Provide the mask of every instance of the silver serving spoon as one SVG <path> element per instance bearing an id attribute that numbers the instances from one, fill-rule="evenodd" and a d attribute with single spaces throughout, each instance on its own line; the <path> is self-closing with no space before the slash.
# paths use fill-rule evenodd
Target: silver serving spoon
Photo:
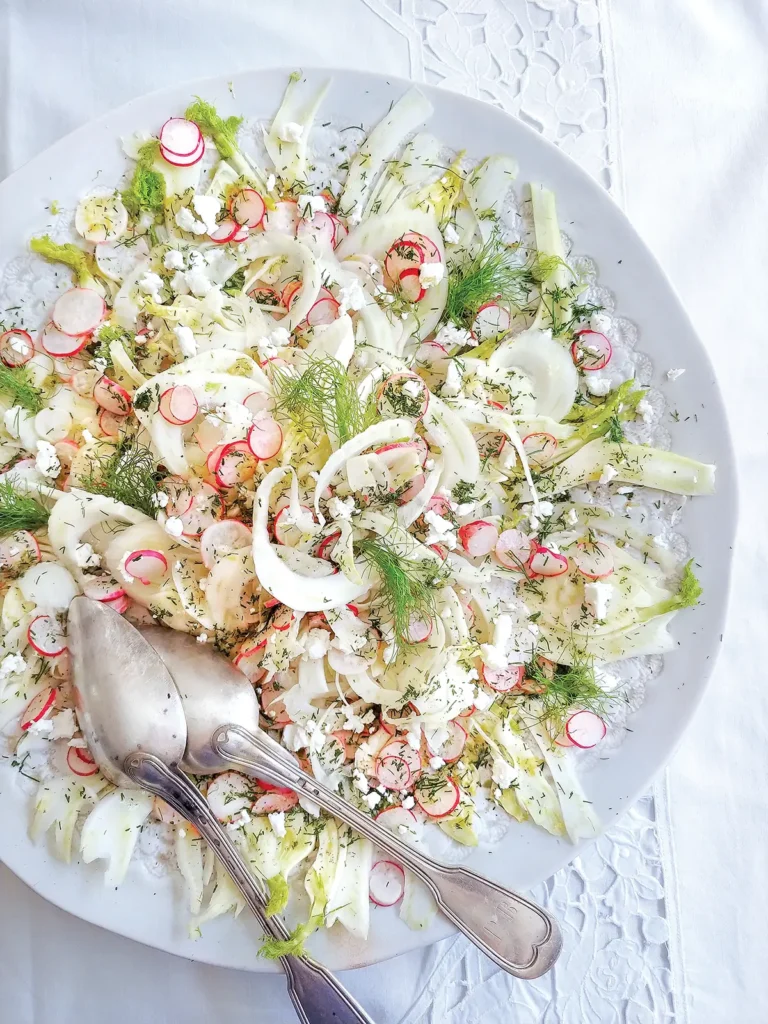
<path id="1" fill-rule="evenodd" d="M 91 752 L 104 775 L 118 786 L 144 789 L 162 798 L 200 832 L 221 860 L 266 934 L 283 941 L 291 935 L 281 919 L 264 915 L 268 895 L 262 884 L 253 876 L 227 832 L 212 813 L 206 800 L 180 769 L 187 746 L 188 728 L 182 701 L 173 678 L 160 657 L 139 631 L 114 611 L 85 597 L 76 597 L 69 608 L 68 633 L 73 660 L 74 695 L 78 720 Z M 302 1024 L 374 1024 L 368 1015 L 327 969 L 307 956 L 281 958 L 293 1004 Z M 227 706 L 252 725 L 241 696 L 233 693 Z M 205 656 L 198 648 L 198 659 L 209 669 L 210 655 Z"/>
<path id="2" fill-rule="evenodd" d="M 291 789 L 305 796 L 351 826 L 412 871 L 427 885 L 443 913 L 475 944 L 509 974 L 528 979 L 537 978 L 551 968 L 561 951 L 562 939 L 557 921 L 546 911 L 525 898 L 460 866 L 445 866 L 407 844 L 304 771 L 290 754 L 258 727 L 258 702 L 251 683 L 225 658 L 208 649 L 204 652 L 189 635 L 158 627 L 141 630 L 166 663 L 182 697 L 189 733 L 183 766 L 193 772 L 209 773 L 235 766 L 270 783 Z"/>

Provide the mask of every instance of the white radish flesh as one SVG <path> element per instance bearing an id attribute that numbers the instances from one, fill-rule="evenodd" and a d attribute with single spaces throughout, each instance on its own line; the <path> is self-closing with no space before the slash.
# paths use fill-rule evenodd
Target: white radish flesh
<path id="1" fill-rule="evenodd" d="M 610 548 L 605 543 L 598 542 L 579 544 L 576 550 L 571 553 L 571 559 L 578 570 L 587 578 L 593 580 L 601 579 L 611 575 L 615 568 L 614 556 Z"/>
<path id="2" fill-rule="evenodd" d="M 458 787 L 452 779 L 448 778 L 444 782 L 442 786 L 421 789 L 417 786 L 414 792 L 414 796 L 420 808 L 432 818 L 442 818 L 452 813 L 458 805 L 460 800 L 460 792 Z"/>
<path id="3" fill-rule="evenodd" d="M 41 557 L 39 544 L 33 534 L 25 530 L 19 530 L 0 540 L 0 573 L 16 573 L 19 568 L 25 565 L 31 565 L 39 562 Z"/>
<path id="4" fill-rule="evenodd" d="M 412 774 L 406 761 L 396 756 L 383 756 L 376 762 L 376 772 L 379 782 L 389 790 L 400 791 L 408 788 L 412 779 Z"/>
<path id="5" fill-rule="evenodd" d="M 483 557 L 489 554 L 494 550 L 499 539 L 498 527 L 494 524 L 483 520 L 476 520 L 461 527 L 458 532 L 459 539 L 466 552 L 472 557 Z"/>
<path id="6" fill-rule="evenodd" d="M 187 158 L 196 153 L 202 141 L 202 134 L 197 124 L 191 121 L 181 118 L 170 118 L 163 125 L 159 134 L 159 139 L 162 146 L 172 155 Z"/>
<path id="7" fill-rule="evenodd" d="M 73 416 L 64 408 L 45 408 L 35 415 L 35 429 L 40 437 L 51 443 L 63 441 L 69 433 L 73 425 Z"/>
<path id="8" fill-rule="evenodd" d="M 253 813 L 257 815 L 266 815 L 274 813 L 287 812 L 297 805 L 299 798 L 295 793 L 277 793 L 271 792 L 258 797 L 253 804 Z"/>
<path id="9" fill-rule="evenodd" d="M 41 691 L 30 701 L 22 715 L 20 725 L 22 731 L 27 731 L 33 723 L 41 721 L 48 716 L 53 709 L 58 694 L 58 690 L 52 687 Z"/>
<path id="10" fill-rule="evenodd" d="M 214 777 L 207 788 L 207 800 L 211 809 L 220 822 L 227 822 L 242 811 L 251 809 L 254 797 L 253 784 L 248 778 L 238 772 L 228 771 Z"/>
<path id="11" fill-rule="evenodd" d="M 172 153 L 162 145 L 160 147 L 160 154 L 165 161 L 172 166 L 181 167 L 192 167 L 201 160 L 205 152 L 205 143 L 202 138 L 200 143 L 195 151 L 188 156 L 180 156 Z"/>
<path id="12" fill-rule="evenodd" d="M 285 200 L 277 202 L 274 209 L 267 210 L 264 220 L 264 227 L 267 232 L 273 231 L 295 237 L 299 221 L 298 202 Z"/>
<path id="13" fill-rule="evenodd" d="M 379 861 L 373 865 L 369 877 L 369 895 L 372 902 L 378 906 L 387 907 L 392 906 L 399 902 L 403 895 L 405 887 L 405 876 L 401 866 L 391 861 Z"/>
<path id="14" fill-rule="evenodd" d="M 386 808 L 379 812 L 374 819 L 380 825 L 406 841 L 419 839 L 421 831 L 420 822 L 412 811 L 400 806 Z"/>
<path id="15" fill-rule="evenodd" d="M 558 576 L 566 572 L 568 568 L 568 558 L 544 546 L 537 546 L 528 563 L 531 572 L 537 575 L 548 577 Z"/>
<path id="16" fill-rule="evenodd" d="M 212 568 L 217 559 L 218 554 L 228 554 L 236 550 L 249 549 L 252 543 L 252 531 L 242 522 L 232 519 L 226 519 L 211 525 L 203 533 L 200 539 L 202 560 L 206 568 Z"/>
<path id="17" fill-rule="evenodd" d="M 79 592 L 78 586 L 70 572 L 61 564 L 51 561 L 31 566 L 18 581 L 23 597 L 39 609 L 57 614 L 67 612 L 71 602 Z"/>
<path id="18" fill-rule="evenodd" d="M 248 446 L 255 457 L 262 461 L 268 460 L 275 457 L 279 453 L 283 443 L 283 431 L 277 421 L 270 417 L 265 417 L 254 421 L 248 433 Z"/>
<path id="19" fill-rule="evenodd" d="M 458 760 L 464 749 L 467 739 L 467 732 L 461 724 L 455 721 L 449 721 L 447 724 L 449 735 L 439 748 L 433 750 L 428 746 L 431 755 L 439 757 L 446 763 L 452 763 Z"/>
<path id="20" fill-rule="evenodd" d="M 246 443 L 242 441 L 237 441 L 223 446 L 216 465 L 215 472 L 216 479 L 220 486 L 227 488 L 243 483 L 253 477 L 256 471 L 258 461 Z"/>
<path id="21" fill-rule="evenodd" d="M 91 288 L 73 288 L 59 296 L 53 307 L 52 319 L 54 326 L 65 334 L 76 337 L 95 331 L 106 315 L 106 307 L 102 296 Z"/>
<path id="22" fill-rule="evenodd" d="M 0 358 L 5 365 L 11 367 L 23 365 L 30 361 L 34 353 L 34 344 L 31 337 L 27 331 L 19 329 L 11 329 L 0 334 Z"/>
<path id="23" fill-rule="evenodd" d="M 199 409 L 198 401 L 193 390 L 186 385 L 178 385 L 168 389 L 160 396 L 159 407 L 159 412 L 167 422 L 177 426 L 184 425 L 195 419 Z"/>
<path id="24" fill-rule="evenodd" d="M 127 390 L 119 384 L 105 375 L 102 375 L 94 386 L 93 396 L 98 405 L 110 412 L 121 417 L 127 415 L 131 412 L 132 406 L 131 397 Z"/>
<path id="25" fill-rule="evenodd" d="M 87 196 L 79 202 L 75 215 L 75 229 L 85 240 L 96 243 L 114 242 L 124 235 L 128 227 L 128 212 L 119 195 L 113 192 Z"/>
<path id="26" fill-rule="evenodd" d="M 323 249 L 333 249 L 336 232 L 336 226 L 331 216 L 324 212 L 318 212 L 310 220 L 302 219 L 299 223 L 297 229 L 297 239 L 303 242 L 309 244 L 310 248 Z"/>
<path id="27" fill-rule="evenodd" d="M 87 345 L 89 340 L 88 336 L 73 336 L 58 329 L 54 323 L 50 322 L 44 328 L 40 335 L 40 345 L 47 354 L 55 358 L 64 358 L 76 355 Z"/>
<path id="28" fill-rule="evenodd" d="M 518 529 L 511 529 L 501 533 L 496 544 L 495 555 L 499 562 L 507 568 L 521 572 L 526 572 L 534 542 Z"/>
<path id="29" fill-rule="evenodd" d="M 380 751 L 379 756 L 380 760 L 386 757 L 395 757 L 405 761 L 409 768 L 414 780 L 421 772 L 421 760 L 419 751 L 414 750 L 404 739 L 396 738 L 389 741 Z"/>
<path id="30" fill-rule="evenodd" d="M 231 241 L 239 230 L 240 226 L 237 221 L 230 217 L 228 217 L 219 222 L 214 231 L 210 232 L 209 236 L 211 240 L 219 244 L 225 244 Z"/>
<path id="31" fill-rule="evenodd" d="M 511 665 L 504 669 L 491 669 L 483 665 L 481 671 L 483 681 L 490 687 L 498 692 L 508 692 L 513 690 L 521 684 L 525 674 L 525 670 L 523 665 Z"/>
<path id="32" fill-rule="evenodd" d="M 558 446 L 558 440 L 552 435 L 545 432 L 535 432 L 526 436 L 522 440 L 523 446 L 530 463 L 537 466 L 541 466 L 547 463 L 556 453 Z"/>
<path id="33" fill-rule="evenodd" d="M 88 578 L 88 582 L 84 586 L 84 594 L 91 599 L 102 602 L 111 602 L 125 595 L 125 590 L 113 577 L 106 575 L 102 576 L 93 576 Z"/>
<path id="34" fill-rule="evenodd" d="M 266 205 L 261 195 L 255 190 L 251 188 L 243 188 L 232 197 L 229 203 L 229 212 L 237 223 L 251 229 L 258 228 L 262 224 L 266 211 Z"/>
<path id="35" fill-rule="evenodd" d="M 571 350 L 573 360 L 577 367 L 585 371 L 595 371 L 603 369 L 612 358 L 612 346 L 608 338 L 604 334 L 594 331 L 587 330 L 577 332 Z"/>
<path id="36" fill-rule="evenodd" d="M 607 731 L 605 722 L 596 714 L 586 710 L 575 712 L 566 722 L 565 731 L 567 737 L 573 745 L 583 749 L 589 749 L 597 745 L 604 737 Z"/>
<path id="37" fill-rule="evenodd" d="M 333 297 L 324 297 L 317 300 L 310 309 L 307 315 L 307 323 L 313 327 L 330 324 L 334 322 L 338 317 L 339 313 L 339 304 Z"/>
<path id="38" fill-rule="evenodd" d="M 163 552 L 151 549 L 141 549 L 129 553 L 126 557 L 124 563 L 125 571 L 133 578 L 145 585 L 159 582 L 166 575 L 168 568 L 168 562 Z"/>
<path id="39" fill-rule="evenodd" d="M 40 656 L 53 657 L 63 653 L 67 648 L 65 636 L 59 621 L 51 615 L 46 614 L 36 616 L 29 624 L 27 632 L 28 642 Z"/>
<path id="40" fill-rule="evenodd" d="M 66 758 L 67 766 L 72 773 L 79 777 L 89 777 L 98 773 L 98 768 L 94 762 L 88 763 L 81 757 L 78 748 L 72 747 L 68 747 Z"/>
<path id="41" fill-rule="evenodd" d="M 397 286 L 404 297 L 411 302 L 418 302 L 422 300 L 426 294 L 426 290 L 421 283 L 420 272 L 417 268 L 410 268 L 402 271 L 397 282 Z"/>
<path id="42" fill-rule="evenodd" d="M 508 310 L 498 304 L 491 302 L 481 307 L 476 316 L 472 326 L 473 333 L 482 341 L 487 339 L 496 338 L 508 332 L 511 324 L 511 318 Z"/>
<path id="43" fill-rule="evenodd" d="M 407 629 L 407 634 L 404 638 L 408 644 L 416 644 L 424 642 L 431 636 L 433 628 L 432 620 L 426 618 L 422 618 L 416 615 L 411 615 Z"/>

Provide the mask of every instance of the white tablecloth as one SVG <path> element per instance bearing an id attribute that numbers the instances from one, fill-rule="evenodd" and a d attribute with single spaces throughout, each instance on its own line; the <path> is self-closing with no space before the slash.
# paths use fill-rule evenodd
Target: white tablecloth
<path id="1" fill-rule="evenodd" d="M 765 1020 L 768 891 L 764 840 L 768 815 L 765 742 L 768 700 L 761 678 L 759 643 L 768 633 L 768 603 L 762 598 L 768 547 L 761 534 L 766 466 L 762 289 L 768 254 L 763 212 L 768 208 L 766 97 L 768 19 L 757 0 L 433 0 L 67 0 L 0 0 L 0 176 L 11 171 L 66 132 L 127 99 L 178 81 L 265 65 L 338 64 L 404 75 L 472 93 L 522 114 L 611 187 L 673 278 L 715 362 L 730 411 L 742 479 L 742 528 L 725 647 L 706 699 L 665 777 L 625 820 L 575 865 L 537 892 L 583 934 L 568 947 L 555 972 L 532 987 L 513 982 L 454 940 L 344 977 L 380 1024 L 452 1024 L 463 1021 L 616 1024 L 756 1024 Z M 116 1024 L 260 1020 L 285 1024 L 293 1021 L 280 978 L 223 971 L 160 954 L 82 923 L 45 903 L 0 866 L 0 1022 L 19 1024 Z"/>

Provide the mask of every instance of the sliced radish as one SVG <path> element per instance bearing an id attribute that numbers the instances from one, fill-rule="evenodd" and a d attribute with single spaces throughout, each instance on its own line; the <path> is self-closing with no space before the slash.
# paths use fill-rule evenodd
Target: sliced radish
<path id="1" fill-rule="evenodd" d="M 233 240 L 240 227 L 237 221 L 230 217 L 227 217 L 220 221 L 212 232 L 209 233 L 210 239 L 219 244 L 225 244 Z"/>
<path id="2" fill-rule="evenodd" d="M 223 446 L 224 438 L 226 434 L 226 428 L 223 421 L 211 416 L 207 416 L 196 426 L 193 437 L 205 455 L 207 455 L 214 451 L 217 447 Z"/>
<path id="3" fill-rule="evenodd" d="M 234 664 L 254 685 L 264 677 L 265 671 L 262 667 L 262 662 L 266 652 L 267 640 L 265 636 L 261 641 L 243 647 L 234 659 Z"/>
<path id="4" fill-rule="evenodd" d="M 440 818 L 445 817 L 453 812 L 460 802 L 460 791 L 453 779 L 449 778 L 439 787 L 421 787 L 417 785 L 414 791 L 414 796 L 420 808 L 428 815 L 433 818 Z"/>
<path id="5" fill-rule="evenodd" d="M 0 573 L 14 573 L 23 567 L 38 563 L 41 559 L 41 553 L 39 543 L 31 532 L 20 529 L 0 540 Z"/>
<path id="6" fill-rule="evenodd" d="M 420 266 L 425 263 L 425 254 L 423 249 L 417 242 L 400 239 L 395 241 L 385 255 L 384 264 L 385 273 L 393 284 L 399 281 L 402 273 L 407 270 L 415 271 L 418 276 Z"/>
<path id="7" fill-rule="evenodd" d="M 238 520 L 232 519 L 226 519 L 209 526 L 200 537 L 201 555 L 204 564 L 209 570 L 213 567 L 218 552 L 228 553 L 245 548 L 250 548 L 252 541 L 252 532 L 248 526 Z"/>
<path id="8" fill-rule="evenodd" d="M 603 369 L 608 363 L 612 356 L 612 345 L 608 338 L 602 333 L 589 330 L 577 331 L 571 349 L 572 357 L 577 367 L 585 371 L 594 371 Z"/>
<path id="9" fill-rule="evenodd" d="M 338 318 L 339 312 L 339 303 L 332 297 L 326 297 L 317 300 L 312 306 L 309 311 L 306 318 L 307 323 L 313 327 L 332 323 Z"/>
<path id="10" fill-rule="evenodd" d="M 253 813 L 257 815 L 266 815 L 274 813 L 287 812 L 297 805 L 299 799 L 296 793 L 268 793 L 258 797 L 254 802 L 252 809 Z"/>
<path id="11" fill-rule="evenodd" d="M 545 464 L 553 457 L 557 450 L 558 446 L 558 441 L 554 436 L 546 432 L 535 432 L 525 436 L 522 440 L 523 446 L 530 462 L 538 466 Z"/>
<path id="12" fill-rule="evenodd" d="M 371 902 L 378 906 L 385 907 L 393 906 L 402 899 L 405 887 L 405 877 L 403 868 L 395 862 L 385 860 L 376 862 L 371 869 L 369 877 L 369 894 Z"/>
<path id="13" fill-rule="evenodd" d="M 464 710 L 459 714 L 458 718 L 469 718 L 475 713 L 476 709 L 473 704 L 471 707 Z"/>
<path id="14" fill-rule="evenodd" d="M 159 140 L 162 146 L 172 155 L 184 157 L 189 157 L 196 152 L 203 138 L 201 130 L 195 122 L 182 118 L 173 117 L 167 120 L 163 125 L 159 134 Z"/>
<path id="15" fill-rule="evenodd" d="M 249 297 L 263 310 L 266 309 L 274 318 L 279 319 L 286 314 L 282 306 L 280 296 L 276 290 L 270 287 L 262 285 L 256 285 L 248 293 Z"/>
<path id="16" fill-rule="evenodd" d="M 377 399 L 380 411 L 385 415 L 394 417 L 407 416 L 419 419 L 423 417 L 427 410 L 429 401 L 429 392 L 425 383 L 417 374 L 405 372 L 400 372 L 391 375 L 385 379 L 379 387 L 377 394 Z"/>
<path id="17" fill-rule="evenodd" d="M 458 533 L 459 540 L 467 553 L 472 557 L 483 557 L 489 554 L 494 550 L 499 539 L 498 527 L 494 524 L 484 520 L 475 520 L 459 528 Z"/>
<path id="18" fill-rule="evenodd" d="M 0 358 L 6 366 L 12 367 L 27 364 L 34 354 L 34 343 L 29 333 L 21 329 L 11 329 L 0 334 Z"/>
<path id="19" fill-rule="evenodd" d="M 111 243 L 121 238 L 127 230 L 129 221 L 127 209 L 118 193 L 101 191 L 80 199 L 75 214 L 75 227 L 78 233 L 89 242 L 98 243 Z"/>
<path id="20" fill-rule="evenodd" d="M 418 644 L 424 642 L 431 636 L 433 629 L 432 619 L 424 618 L 414 614 L 410 618 L 406 634 L 404 638 L 408 644 Z"/>
<path id="21" fill-rule="evenodd" d="M 99 769 L 94 762 L 88 763 L 84 761 L 80 755 L 79 749 L 74 747 L 68 747 L 66 758 L 67 766 L 72 773 L 79 777 L 89 777 L 97 774 Z"/>
<path id="22" fill-rule="evenodd" d="M 244 188 L 231 195 L 229 202 L 229 211 L 234 220 L 239 224 L 252 229 L 261 226 L 266 212 L 266 205 L 261 195 L 254 188 Z"/>
<path id="23" fill-rule="evenodd" d="M 122 424 L 125 422 L 125 416 L 119 416 L 103 408 L 99 413 L 98 422 L 100 431 L 107 437 L 111 438 L 115 438 L 119 436 Z"/>
<path id="24" fill-rule="evenodd" d="M 425 440 L 418 435 L 413 441 L 401 442 L 396 442 L 385 445 L 375 450 L 375 454 L 382 456 L 386 465 L 391 468 L 395 460 L 401 452 L 411 449 L 416 451 L 423 466 L 429 455 L 429 449 Z"/>
<path id="25" fill-rule="evenodd" d="M 299 240 L 321 248 L 333 248 L 336 234 L 336 225 L 332 216 L 325 212 L 317 212 L 310 220 L 302 219 L 298 225 L 296 235 Z"/>
<path id="26" fill-rule="evenodd" d="M 450 500 L 444 496 L 440 495 L 433 495 L 430 500 L 427 506 L 427 509 L 435 512 L 442 517 L 450 516 L 452 511 Z"/>
<path id="27" fill-rule="evenodd" d="M 258 461 L 245 441 L 236 441 L 223 446 L 215 470 L 216 479 L 220 486 L 227 488 L 239 485 L 252 478 L 256 472 Z"/>
<path id="28" fill-rule="evenodd" d="M 321 540 L 318 545 L 315 553 L 316 557 L 330 560 L 333 546 L 341 536 L 340 532 L 336 531 Z"/>
<path id="29" fill-rule="evenodd" d="M 411 302 L 417 302 L 422 300 L 426 294 L 426 290 L 421 283 L 419 268 L 409 268 L 402 271 L 397 282 L 399 290 L 406 299 Z"/>
<path id="30" fill-rule="evenodd" d="M 254 417 L 258 417 L 261 412 L 272 412 L 275 406 L 275 399 L 265 391 L 253 392 L 244 399 L 243 404 Z"/>
<path id="31" fill-rule="evenodd" d="M 488 668 L 484 664 L 481 669 L 482 680 L 490 687 L 498 692 L 508 692 L 518 687 L 523 681 L 525 673 L 525 669 L 523 665 L 511 665 L 502 670 Z"/>
<path id="32" fill-rule="evenodd" d="M 93 397 L 99 406 L 119 416 L 128 415 L 132 409 L 131 397 L 127 390 L 119 384 L 105 375 L 102 375 L 94 386 Z"/>
<path id="33" fill-rule="evenodd" d="M 279 453 L 283 443 L 283 431 L 278 422 L 269 416 L 254 421 L 248 432 L 247 445 L 253 455 L 262 462 L 275 457 Z"/>
<path id="34" fill-rule="evenodd" d="M 441 258 L 440 251 L 436 244 L 427 236 L 419 232 L 407 232 L 402 237 L 401 241 L 414 243 L 419 246 L 424 255 L 424 262 L 429 263 L 436 263 L 441 262 Z"/>
<path id="35" fill-rule="evenodd" d="M 449 357 L 445 348 L 439 343 L 435 341 L 425 341 L 420 346 L 415 355 L 415 365 L 422 367 L 438 372 L 446 372 Z"/>
<path id="36" fill-rule="evenodd" d="M 348 235 L 348 229 L 337 215 L 331 213 L 330 216 L 334 223 L 334 234 L 333 245 L 335 249 Z"/>
<path id="37" fill-rule="evenodd" d="M 125 595 L 125 590 L 114 578 L 108 575 L 101 576 L 89 576 L 88 581 L 84 586 L 84 592 L 86 596 L 93 600 L 101 602 L 111 602 Z"/>
<path id="38" fill-rule="evenodd" d="M 472 328 L 473 333 L 481 340 L 496 338 L 508 332 L 511 325 L 511 316 L 507 309 L 495 302 L 490 302 L 480 307 L 473 323 Z"/>
<path id="39" fill-rule="evenodd" d="M 254 797 L 253 781 L 238 772 L 232 771 L 227 771 L 214 777 L 209 784 L 206 795 L 209 806 L 220 822 L 226 822 L 244 810 L 250 811 Z"/>
<path id="40" fill-rule="evenodd" d="M 545 546 L 537 545 L 530 558 L 528 564 L 530 571 L 536 575 L 551 577 L 559 576 L 568 570 L 568 558 L 553 551 Z"/>
<path id="41" fill-rule="evenodd" d="M 497 432 L 485 432 L 475 436 L 476 444 L 481 460 L 484 464 L 491 458 L 500 456 L 506 444 L 506 437 L 503 433 Z"/>
<path id="42" fill-rule="evenodd" d="M 610 548 L 604 543 L 598 541 L 593 543 L 585 543 L 579 544 L 575 552 L 571 553 L 571 559 L 578 570 L 586 577 L 593 580 L 605 578 L 613 573 L 615 568 L 614 556 Z"/>
<path id="43" fill-rule="evenodd" d="M 33 723 L 39 722 L 48 716 L 54 707 L 58 692 L 57 688 L 51 688 L 43 690 L 39 693 L 30 701 L 21 717 L 20 726 L 23 731 L 27 731 Z"/>
<path id="44" fill-rule="evenodd" d="M 566 735 L 573 745 L 583 749 L 589 749 L 597 745 L 606 735 L 607 728 L 605 722 L 596 714 L 587 710 L 577 712 L 568 719 L 565 726 Z"/>
<path id="45" fill-rule="evenodd" d="M 406 841 L 418 838 L 419 832 L 419 821 L 412 811 L 401 806 L 396 806 L 383 809 L 375 817 L 375 822 Z"/>
<path id="46" fill-rule="evenodd" d="M 55 327 L 66 335 L 76 337 L 93 332 L 103 320 L 106 313 L 106 305 L 101 295 L 92 288 L 72 288 L 59 296 L 53 307 L 52 320 Z"/>
<path id="47" fill-rule="evenodd" d="M 526 573 L 533 548 L 534 542 L 521 531 L 516 529 L 510 529 L 502 532 L 498 539 L 495 549 L 495 555 L 499 562 L 507 568 L 521 572 Z"/>
<path id="48" fill-rule="evenodd" d="M 53 323 L 49 322 L 43 329 L 39 338 L 40 345 L 45 353 L 55 358 L 65 358 L 79 354 L 89 342 L 90 338 L 88 335 L 74 337 L 59 330 Z"/>
<path id="49" fill-rule="evenodd" d="M 289 507 L 286 505 L 277 512 L 274 522 L 274 533 L 277 543 L 288 546 L 297 546 L 303 535 L 299 529 L 290 519 Z M 314 520 L 311 508 L 305 505 L 301 505 L 301 509 L 307 513 Z"/>
<path id="50" fill-rule="evenodd" d="M 44 614 L 35 617 L 30 623 L 27 630 L 27 637 L 30 644 L 39 655 L 47 657 L 55 657 L 67 650 L 66 638 L 60 622 L 52 615 Z"/>
<path id="51" fill-rule="evenodd" d="M 464 749 L 468 737 L 466 730 L 461 724 L 454 720 L 447 722 L 447 727 L 449 732 L 449 736 L 438 749 L 433 750 L 427 742 L 427 748 L 431 756 L 435 756 L 439 757 L 446 763 L 452 763 L 458 760 Z"/>
<path id="52" fill-rule="evenodd" d="M 232 244 L 245 242 L 248 238 L 251 230 L 245 225 L 240 225 L 232 237 Z"/>
<path id="53" fill-rule="evenodd" d="M 261 688 L 260 701 L 263 712 L 271 727 L 281 728 L 288 724 L 292 721 L 286 709 L 281 695 L 283 691 L 276 688 L 273 683 L 261 682 Z"/>
<path id="54" fill-rule="evenodd" d="M 196 416 L 199 410 L 198 402 L 193 390 L 188 385 L 178 385 L 168 389 L 161 394 L 159 404 L 159 412 L 166 421 L 174 425 L 184 425 L 192 421 Z"/>
<path id="55" fill-rule="evenodd" d="M 281 292 L 281 304 L 288 309 L 290 309 L 298 294 L 302 287 L 302 281 L 295 279 L 286 283 Z"/>
<path id="56" fill-rule="evenodd" d="M 410 771 L 413 781 L 421 774 L 421 759 L 419 751 L 415 750 L 408 744 L 406 740 L 398 738 L 393 738 L 379 751 L 378 760 L 381 760 L 387 757 L 393 757 L 404 761 L 407 765 Z"/>
<path id="57" fill-rule="evenodd" d="M 160 551 L 152 549 L 141 549 L 129 553 L 125 558 L 124 565 L 126 573 L 143 584 L 148 585 L 159 582 L 167 574 L 168 564 L 166 556 Z"/>
<path id="58" fill-rule="evenodd" d="M 274 209 L 268 209 L 264 221 L 264 227 L 266 231 L 274 231 L 291 236 L 295 236 L 300 218 L 297 200 L 283 200 L 276 203 Z"/>
<path id="59" fill-rule="evenodd" d="M 202 159 L 205 152 L 205 141 L 201 138 L 199 145 L 193 153 L 187 156 L 181 156 L 173 154 L 161 144 L 160 147 L 160 154 L 166 162 L 174 166 L 185 167 L 192 166 L 197 163 Z"/>
<path id="60" fill-rule="evenodd" d="M 168 495 L 169 501 L 165 508 L 166 514 L 170 517 L 181 517 L 193 507 L 193 493 L 189 482 L 179 477 L 168 477 L 162 483 L 161 488 L 164 493 Z"/>
<path id="61" fill-rule="evenodd" d="M 380 784 L 391 790 L 398 791 L 406 789 L 411 784 L 412 774 L 407 762 L 402 758 L 395 756 L 385 756 L 379 758 L 376 764 L 376 774 Z"/>
<path id="62" fill-rule="evenodd" d="M 73 390 L 82 397 L 93 398 L 94 387 L 96 383 L 101 377 L 101 373 L 96 369 L 81 369 L 72 375 L 70 384 Z"/>
<path id="63" fill-rule="evenodd" d="M 120 597 L 104 603 L 117 613 L 123 615 L 130 607 L 131 609 L 133 603 L 131 599 L 125 594 Z"/>

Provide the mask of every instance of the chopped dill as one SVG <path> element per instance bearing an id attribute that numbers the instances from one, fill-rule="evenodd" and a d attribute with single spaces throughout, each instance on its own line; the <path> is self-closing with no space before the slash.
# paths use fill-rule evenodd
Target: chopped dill
<path id="1" fill-rule="evenodd" d="M 232 297 L 237 297 L 242 293 L 245 280 L 245 268 L 241 268 L 228 279 L 222 287 L 224 292 Z"/>
<path id="2" fill-rule="evenodd" d="M 129 358 L 135 362 L 136 351 L 135 334 L 127 329 L 111 324 L 104 324 L 93 334 L 96 345 L 93 351 L 95 358 L 106 360 L 107 364 L 112 365 L 110 346 L 113 342 L 120 342 Z"/>
<path id="3" fill-rule="evenodd" d="M 18 405 L 32 413 L 37 413 L 43 408 L 44 400 L 43 391 L 34 385 L 30 372 L 26 366 L 8 367 L 0 364 L 0 391 L 10 396 L 14 405 Z"/>
<path id="4" fill-rule="evenodd" d="M 625 435 L 618 414 L 614 413 L 608 419 L 608 426 L 606 434 L 609 441 L 616 443 L 622 443 L 625 439 Z"/>
<path id="5" fill-rule="evenodd" d="M 479 495 L 475 493 L 475 485 L 471 482 L 460 480 L 453 487 L 451 493 L 452 498 L 459 504 L 462 504 L 479 500 Z"/>
<path id="6" fill-rule="evenodd" d="M 541 689 L 540 693 L 525 696 L 526 705 L 542 723 L 547 725 L 552 736 L 558 735 L 562 730 L 569 715 L 574 709 L 587 710 L 599 715 L 604 715 L 610 703 L 616 700 L 616 696 L 601 688 L 596 679 L 591 659 L 577 660 L 570 666 L 558 665 L 553 674 L 539 663 L 535 658 L 526 668 L 526 677 L 533 680 Z"/>
<path id="7" fill-rule="evenodd" d="M 37 499 L 31 495 L 16 490 L 12 479 L 2 479 L 0 483 L 0 536 L 4 536 L 10 533 L 21 530 L 33 530 L 43 527 L 47 524 L 50 513 L 46 507 Z"/>
<path id="8" fill-rule="evenodd" d="M 375 401 L 371 398 L 368 402 L 361 401 L 354 383 L 348 375 L 343 365 L 331 357 L 313 358 L 298 376 L 289 369 L 277 368 L 272 371 L 272 380 L 277 401 L 276 408 L 285 412 L 294 423 L 310 438 L 315 438 L 319 432 L 324 432 L 343 443 L 361 432 L 376 419 Z"/>
<path id="9" fill-rule="evenodd" d="M 89 468 L 77 485 L 84 490 L 109 497 L 135 508 L 154 519 L 157 511 L 155 500 L 158 489 L 155 460 L 150 449 L 138 443 L 132 435 L 126 435 L 116 444 L 108 443 L 98 444 L 93 452 L 89 454 Z"/>

